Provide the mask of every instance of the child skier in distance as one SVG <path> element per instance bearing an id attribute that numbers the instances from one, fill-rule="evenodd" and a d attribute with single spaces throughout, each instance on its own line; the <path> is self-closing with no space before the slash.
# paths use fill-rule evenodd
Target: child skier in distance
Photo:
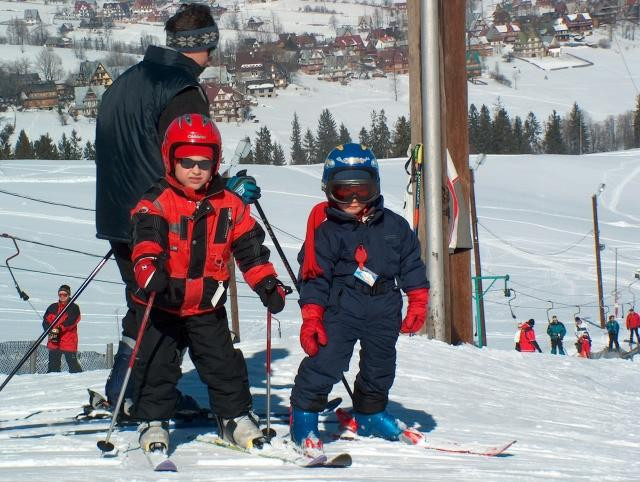
<path id="1" fill-rule="evenodd" d="M 245 448 L 265 441 L 253 412 L 246 364 L 241 352 L 233 348 L 224 305 L 229 276 L 227 265 L 232 253 L 249 287 L 259 294 L 263 304 L 274 313 L 281 311 L 285 303 L 283 286 L 269 260 L 269 250 L 263 246 L 264 232 L 251 216 L 249 205 L 244 205 L 240 197 L 228 190 L 218 173 L 221 157 L 221 137 L 212 120 L 199 114 L 187 114 L 174 119 L 167 129 L 162 147 L 162 155 L 166 170 L 165 177 L 148 190 L 132 212 L 133 236 L 132 260 L 138 289 L 134 294 L 138 318 L 144 312 L 148 293 L 157 292 L 147 329 L 143 336 L 134 370 L 134 402 L 132 416 L 140 421 L 140 445 L 145 450 L 168 450 L 169 440 L 167 422 L 173 413 L 177 399 L 176 385 L 181 375 L 180 364 L 180 349 L 188 345 L 191 358 L 203 382 L 207 385 L 211 408 L 218 418 L 220 437 Z"/>
<path id="2" fill-rule="evenodd" d="M 353 408 L 358 433 L 397 440 L 403 429 L 398 421 L 386 411 L 389 391 L 395 376 L 396 354 L 395 346 L 399 333 L 414 333 L 422 327 L 426 319 L 429 294 L 425 266 L 421 260 L 418 239 L 404 218 L 383 207 L 377 161 L 371 150 L 358 144 L 350 143 L 334 148 L 328 155 L 323 169 L 322 188 L 329 200 L 314 207 L 309 217 L 305 242 L 299 256 L 301 271 L 300 303 L 303 321 L 300 333 L 300 342 L 308 357 L 301 362 L 291 395 L 291 435 L 294 442 L 312 456 L 323 450 L 318 428 L 318 413 L 325 408 L 328 394 L 348 368 L 355 343 L 360 340 L 360 371 L 356 379 L 353 394 Z M 402 298 L 400 289 L 407 293 L 409 303 L 406 318 L 402 319 Z"/>
<path id="3" fill-rule="evenodd" d="M 576 335 L 576 349 L 580 357 L 589 358 L 591 349 L 591 340 L 590 335 L 583 320 L 579 317 L 575 317 Z"/>
<path id="4" fill-rule="evenodd" d="M 542 352 L 536 340 L 534 328 L 535 322 L 534 318 L 529 320 L 519 325 L 520 333 L 519 347 L 521 352 L 533 352 L 537 350 L 540 354 Z"/>

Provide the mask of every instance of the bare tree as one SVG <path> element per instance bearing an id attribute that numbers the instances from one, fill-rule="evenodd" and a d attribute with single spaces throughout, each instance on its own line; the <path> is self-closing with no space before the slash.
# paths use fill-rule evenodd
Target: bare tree
<path id="1" fill-rule="evenodd" d="M 44 47 L 36 57 L 35 62 L 36 69 L 40 72 L 46 81 L 55 81 L 63 77 L 62 59 L 54 52 L 48 48 Z"/>
<path id="2" fill-rule="evenodd" d="M 155 36 L 147 33 L 143 33 L 140 38 L 140 43 L 141 49 L 143 53 L 146 52 L 147 48 L 152 45 L 158 45 L 160 44 L 159 39 Z"/>
<path id="3" fill-rule="evenodd" d="M 41 21 L 33 30 L 30 35 L 30 44 L 35 45 L 41 46 L 45 44 L 48 37 L 48 31 L 44 26 Z"/>
<path id="4" fill-rule="evenodd" d="M 272 10 L 271 12 L 271 16 L 273 31 L 274 34 L 279 34 L 283 32 L 283 28 L 282 24 L 279 19 L 279 18 L 276 13 Z"/>
<path id="5" fill-rule="evenodd" d="M 26 75 L 30 70 L 31 62 L 26 58 L 21 58 L 7 64 L 7 70 L 11 73 L 18 75 Z"/>
<path id="6" fill-rule="evenodd" d="M 28 38 L 29 33 L 25 21 L 15 18 L 9 21 L 6 32 L 7 37 L 10 44 L 19 45 L 23 45 Z"/>
<path id="7" fill-rule="evenodd" d="M 329 25 L 333 30 L 337 32 L 338 24 L 338 20 L 336 16 L 332 14 L 329 20 Z"/>

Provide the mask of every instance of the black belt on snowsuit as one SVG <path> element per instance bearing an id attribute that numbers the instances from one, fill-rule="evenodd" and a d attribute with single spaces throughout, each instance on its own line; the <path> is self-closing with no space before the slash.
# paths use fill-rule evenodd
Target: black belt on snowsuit
<path id="1" fill-rule="evenodd" d="M 346 279 L 345 284 L 347 287 L 356 289 L 356 290 L 368 295 L 373 296 L 385 294 L 397 288 L 396 287 L 395 282 L 382 278 L 378 278 L 374 285 L 370 286 L 363 282 L 352 276 Z"/>

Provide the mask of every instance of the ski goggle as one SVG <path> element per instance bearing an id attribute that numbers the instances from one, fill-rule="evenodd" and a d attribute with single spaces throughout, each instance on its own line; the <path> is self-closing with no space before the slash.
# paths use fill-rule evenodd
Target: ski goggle
<path id="1" fill-rule="evenodd" d="M 350 204 L 354 200 L 366 204 L 371 202 L 377 198 L 379 194 L 377 185 L 378 184 L 372 181 L 356 182 L 343 182 L 335 181 L 329 183 L 328 195 L 331 201 L 343 204 Z"/>
<path id="2" fill-rule="evenodd" d="M 175 162 L 179 163 L 182 168 L 187 169 L 192 169 L 197 165 L 201 170 L 206 171 L 210 170 L 212 166 L 212 160 L 202 160 L 198 161 L 187 158 L 178 158 Z"/>

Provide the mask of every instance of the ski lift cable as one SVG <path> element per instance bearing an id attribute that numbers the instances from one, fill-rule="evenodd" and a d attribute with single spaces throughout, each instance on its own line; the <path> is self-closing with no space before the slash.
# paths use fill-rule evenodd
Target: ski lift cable
<path id="1" fill-rule="evenodd" d="M 478 224 L 486 231 L 496 239 L 505 244 L 517 250 L 527 254 L 538 256 L 554 256 L 562 254 L 574 248 L 584 241 L 587 237 L 593 233 L 593 229 L 583 235 L 579 240 L 565 248 L 561 250 L 554 252 L 535 252 L 531 251 L 521 248 L 506 240 L 502 238 L 496 234 L 479 221 L 478 220 Z"/>
<path id="2" fill-rule="evenodd" d="M 59 206 L 65 207 L 73 209 L 95 212 L 95 209 L 82 207 L 77 206 L 69 204 L 50 201 L 45 200 L 24 195 L 7 191 L 0 189 L 0 193 L 29 200 L 46 204 L 50 205 Z"/>

